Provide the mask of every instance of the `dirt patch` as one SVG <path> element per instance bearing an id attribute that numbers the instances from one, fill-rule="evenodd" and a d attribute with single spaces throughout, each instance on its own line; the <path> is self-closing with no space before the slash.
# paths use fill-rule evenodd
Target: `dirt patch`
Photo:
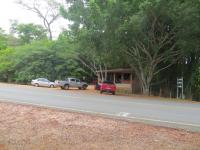
<path id="1" fill-rule="evenodd" d="M 61 111 L 30 106 L 17 105 L 6 103 L 0 103 L 0 150 L 5 149 L 18 149 L 22 150 L 31 149 L 46 149 L 50 150 L 63 149 L 67 149 L 78 150 L 76 149 L 92 150 L 96 149 L 101 150 L 126 150 L 130 149 L 131 150 L 135 149 L 140 150 L 146 149 L 151 150 L 157 149 L 166 150 L 200 150 L 200 133 L 196 133 L 187 131 L 161 127 L 147 125 L 140 123 L 133 123 L 125 121 L 108 119 L 102 117 L 98 117 L 76 113 Z"/>

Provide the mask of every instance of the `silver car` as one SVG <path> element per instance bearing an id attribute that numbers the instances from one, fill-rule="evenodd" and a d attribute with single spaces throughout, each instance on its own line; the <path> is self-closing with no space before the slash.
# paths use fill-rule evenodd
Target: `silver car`
<path id="1" fill-rule="evenodd" d="M 67 91 L 70 87 L 74 88 L 83 89 L 83 90 L 87 89 L 88 85 L 86 82 L 81 82 L 80 79 L 74 78 L 68 78 L 62 81 L 61 79 L 60 81 L 58 80 L 55 81 L 56 85 L 60 87 L 62 88 L 60 89 L 66 89 Z"/>
<path id="2" fill-rule="evenodd" d="M 39 79 L 35 79 L 31 81 L 31 84 L 37 87 L 41 86 L 44 87 L 48 87 L 52 88 L 56 86 L 55 82 L 52 82 L 47 79 L 43 78 L 37 78 Z"/>

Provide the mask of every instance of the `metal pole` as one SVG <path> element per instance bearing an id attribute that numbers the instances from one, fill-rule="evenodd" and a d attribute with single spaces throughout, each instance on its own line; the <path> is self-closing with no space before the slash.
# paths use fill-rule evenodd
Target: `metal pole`
<path id="1" fill-rule="evenodd" d="M 177 79 L 177 100 L 178 98 L 178 77 Z"/>

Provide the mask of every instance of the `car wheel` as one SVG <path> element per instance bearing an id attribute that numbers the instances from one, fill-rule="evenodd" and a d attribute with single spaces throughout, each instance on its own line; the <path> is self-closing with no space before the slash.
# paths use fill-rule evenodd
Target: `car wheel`
<path id="1" fill-rule="evenodd" d="M 80 87 L 77 89 L 81 90 L 83 88 Z"/>
<path id="2" fill-rule="evenodd" d="M 86 90 L 87 86 L 88 85 L 83 85 L 82 88 L 84 90 Z"/>
<path id="3" fill-rule="evenodd" d="M 112 95 L 115 95 L 115 92 L 112 92 Z"/>
<path id="4" fill-rule="evenodd" d="M 69 85 L 64 85 L 64 89 L 67 90 L 69 89 Z"/>
<path id="5" fill-rule="evenodd" d="M 54 85 L 50 85 L 50 88 L 54 88 Z"/>
<path id="6" fill-rule="evenodd" d="M 103 92 L 101 89 L 100 93 L 102 94 Z"/>
<path id="7" fill-rule="evenodd" d="M 36 82 L 35 87 L 39 87 L 39 84 L 37 83 Z"/>

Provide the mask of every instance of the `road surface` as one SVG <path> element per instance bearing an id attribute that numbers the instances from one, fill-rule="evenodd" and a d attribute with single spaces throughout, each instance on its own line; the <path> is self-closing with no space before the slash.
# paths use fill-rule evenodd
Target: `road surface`
<path id="1" fill-rule="evenodd" d="M 65 91 L 59 89 L 55 89 L 36 87 L 26 86 L 7 84 L 0 84 L 0 102 L 6 101 L 18 103 L 35 105 L 40 106 L 44 106 L 59 109 L 71 111 L 75 111 L 100 115 L 117 118 L 124 119 L 132 121 L 137 121 L 162 126 L 181 128 L 194 131 L 200 131 L 200 103 L 170 101 L 164 100 L 141 98 L 127 97 L 123 96 L 103 95 L 97 93 L 93 93 L 88 91 L 76 90 L 77 89 Z"/>

